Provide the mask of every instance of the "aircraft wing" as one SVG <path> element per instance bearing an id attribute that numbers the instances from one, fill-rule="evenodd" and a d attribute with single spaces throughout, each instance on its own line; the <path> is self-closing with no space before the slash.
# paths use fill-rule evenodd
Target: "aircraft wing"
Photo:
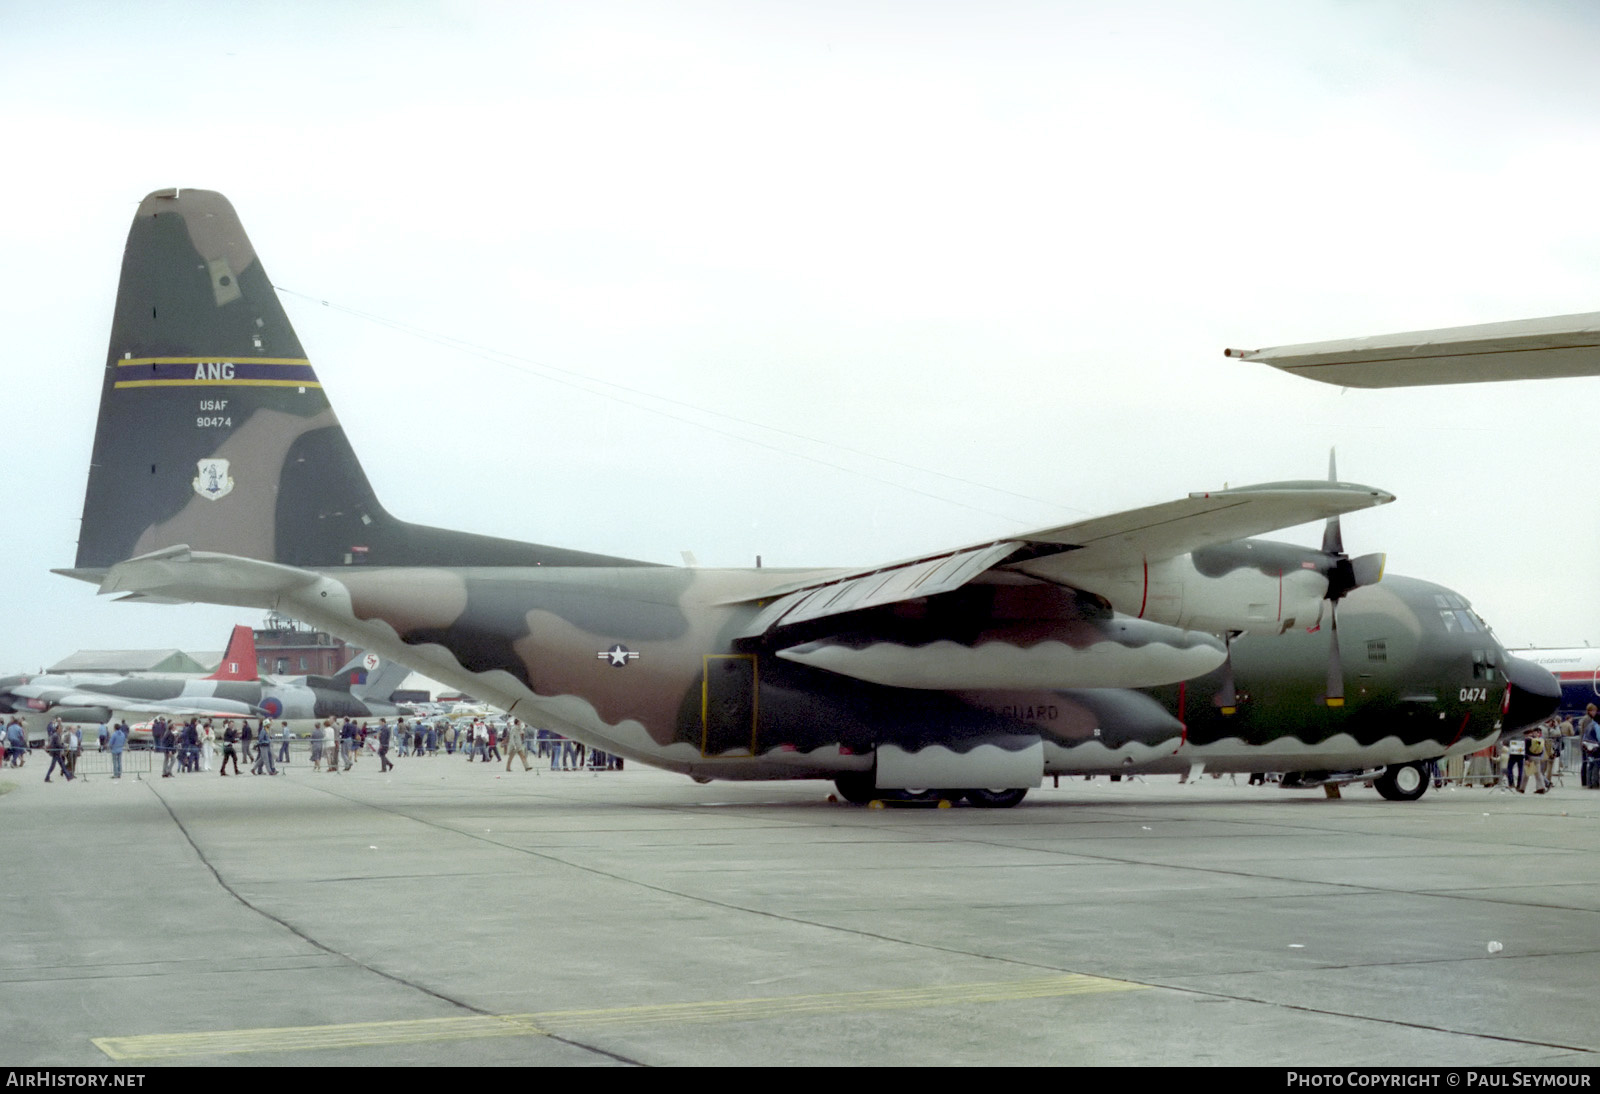
<path id="1" fill-rule="evenodd" d="M 221 718 L 262 717 L 262 712 L 248 703 L 213 698 L 209 700 L 196 698 L 192 700 L 144 701 L 131 700 L 109 704 L 117 709 L 143 713 L 182 717 Z"/>
<path id="2" fill-rule="evenodd" d="M 751 639 L 785 627 L 873 607 L 949 592 L 992 570 L 1007 570 L 1070 586 L 1074 574 L 1132 570 L 1208 546 L 1229 542 L 1393 501 L 1393 494 L 1362 485 L 1314 480 L 1275 483 L 1193 494 L 1183 499 L 1035 531 L 1009 538 L 859 571 L 838 573 L 765 592 L 759 599 L 764 608 L 739 636 Z"/>
<path id="3" fill-rule="evenodd" d="M 36 709 L 42 709 L 46 706 L 73 705 L 106 705 L 106 696 L 77 690 L 73 688 L 56 685 L 42 685 L 20 684 L 6 689 L 6 694 L 20 699 L 29 700 Z"/>
<path id="4" fill-rule="evenodd" d="M 178 698 L 165 700 L 143 699 L 111 692 L 91 691 L 57 686 L 19 685 L 7 690 L 7 694 L 28 701 L 31 708 L 42 712 L 61 707 L 105 707 L 121 711 L 187 717 L 231 717 L 254 716 L 258 713 L 251 704 L 215 698 Z"/>
<path id="5" fill-rule="evenodd" d="M 1226 349 L 1225 356 L 1264 363 L 1290 373 L 1334 385 L 1367 388 L 1414 386 L 1600 375 L 1600 313 L 1578 314 L 1250 350 Z"/>

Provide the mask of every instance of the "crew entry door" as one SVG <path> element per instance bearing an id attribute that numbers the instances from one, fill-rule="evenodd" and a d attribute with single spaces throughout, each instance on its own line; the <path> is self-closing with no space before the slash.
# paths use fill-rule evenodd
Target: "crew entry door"
<path id="1" fill-rule="evenodd" d="M 703 658 L 701 755 L 708 757 L 727 756 L 754 756 L 756 751 L 758 715 L 757 692 L 757 662 L 754 654 L 707 655 Z"/>

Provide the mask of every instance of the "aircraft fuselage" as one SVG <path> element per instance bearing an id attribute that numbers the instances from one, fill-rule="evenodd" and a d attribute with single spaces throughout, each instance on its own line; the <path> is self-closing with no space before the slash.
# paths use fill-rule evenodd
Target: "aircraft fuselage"
<path id="1" fill-rule="evenodd" d="M 887 755 L 918 754 L 931 734 L 961 763 L 1015 782 L 1019 755 L 1037 755 L 1036 775 L 1106 772 L 1236 771 L 1371 768 L 1475 750 L 1500 733 L 1508 688 L 1505 653 L 1457 595 L 1437 585 L 1397 576 L 1348 596 L 1340 616 L 1347 699 L 1339 708 L 1324 703 L 1327 632 L 1301 630 L 1269 638 L 1241 637 L 1231 644 L 1237 705 L 1230 714 L 1217 705 L 1228 667 L 1173 685 L 1151 688 L 941 689 L 882 686 L 795 663 L 740 635 L 760 606 L 729 601 L 785 576 L 769 570 L 716 571 L 631 567 L 421 571 L 427 577 L 401 584 L 382 568 L 324 571 L 326 585 L 279 606 L 419 666 L 430 675 L 482 695 L 528 722 L 575 735 L 600 748 L 699 777 L 742 779 L 818 777 L 869 771 Z M 858 631 L 884 634 L 924 607 L 914 604 L 855 621 Z M 475 671 L 467 671 L 451 651 L 468 651 Z"/>

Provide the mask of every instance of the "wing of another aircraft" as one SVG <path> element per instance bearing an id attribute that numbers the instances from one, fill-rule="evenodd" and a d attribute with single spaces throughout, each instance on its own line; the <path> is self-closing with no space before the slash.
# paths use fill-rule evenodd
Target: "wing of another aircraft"
<path id="1" fill-rule="evenodd" d="M 248 703 L 212 697 L 184 697 L 169 699 L 149 699 L 108 691 L 85 690 L 59 686 L 37 685 L 20 685 L 8 689 L 8 695 L 28 701 L 31 709 L 46 712 L 58 708 L 83 708 L 102 707 L 117 710 L 173 717 L 232 717 L 251 716 L 256 713 L 255 707 Z"/>
<path id="2" fill-rule="evenodd" d="M 1200 549 L 1393 501 L 1392 494 L 1366 486 L 1322 481 L 1290 481 L 1193 494 L 1186 498 L 1036 531 L 1003 540 L 863 570 L 831 575 L 766 592 L 760 598 L 767 606 L 740 635 L 749 639 L 804 622 L 951 591 L 992 570 L 1008 570 L 1076 588 L 1080 577 L 1092 574 L 1102 581 L 1110 573 L 1144 571 L 1149 565 Z"/>
<path id="3" fill-rule="evenodd" d="M 232 718 L 261 716 L 261 712 L 251 704 L 214 698 L 210 699 L 198 698 L 191 700 L 147 701 L 129 700 L 110 703 L 116 709 L 134 712 L 183 718 Z"/>
<path id="4" fill-rule="evenodd" d="M 1600 313 L 1577 314 L 1250 350 L 1226 349 L 1225 356 L 1264 363 L 1293 374 L 1339 386 L 1367 388 L 1415 386 L 1600 375 Z"/>

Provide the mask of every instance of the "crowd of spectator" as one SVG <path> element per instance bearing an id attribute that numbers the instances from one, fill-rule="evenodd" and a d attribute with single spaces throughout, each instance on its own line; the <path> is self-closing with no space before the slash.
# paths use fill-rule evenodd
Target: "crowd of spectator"
<path id="1" fill-rule="evenodd" d="M 519 758 L 525 771 L 532 768 L 531 760 L 548 760 L 551 771 L 621 770 L 622 758 L 593 749 L 548 730 L 534 731 L 515 718 L 415 719 L 380 717 L 375 723 L 370 719 L 319 719 L 306 738 L 312 771 L 334 773 L 351 770 L 363 755 L 377 755 L 385 772 L 395 765 L 389 756 L 423 758 L 462 756 L 469 762 L 505 763 L 508 772 Z M 223 719 L 219 727 L 214 720 L 191 718 L 183 722 L 157 716 L 148 726 L 148 741 L 164 778 L 211 771 L 220 749 L 219 774 L 242 774 L 241 758 L 255 775 L 277 775 L 291 759 L 291 745 L 298 740 L 285 721 Z M 48 723 L 44 747 L 51 760 L 46 783 L 59 771 L 68 782 L 76 777 L 85 728 L 56 720 Z M 122 722 L 99 725 L 98 750 L 111 756 L 112 778 L 121 779 L 124 753 L 134 744 L 135 731 Z M 21 768 L 32 749 L 21 721 L 13 715 L 2 731 L 4 764 Z"/>

